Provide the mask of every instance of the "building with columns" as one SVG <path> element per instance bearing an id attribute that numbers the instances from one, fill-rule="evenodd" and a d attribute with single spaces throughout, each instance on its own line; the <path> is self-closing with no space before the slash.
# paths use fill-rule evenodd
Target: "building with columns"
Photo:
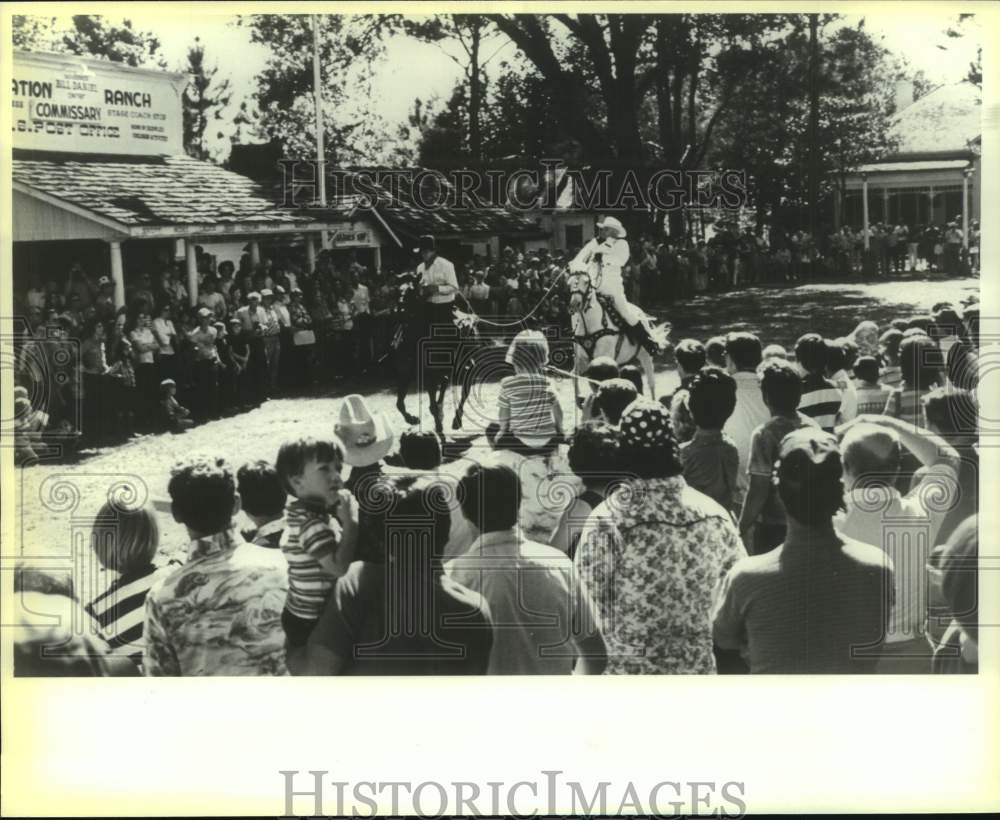
<path id="1" fill-rule="evenodd" d="M 876 222 L 907 225 L 932 224 L 943 226 L 957 217 L 967 240 L 969 221 L 980 218 L 981 192 L 981 90 L 967 81 L 939 87 L 914 101 L 912 84 L 900 83 L 897 89 L 897 113 L 890 134 L 897 144 L 893 152 L 877 162 L 863 165 L 847 176 L 845 197 L 837 189 L 835 207 L 835 226 L 846 224 L 866 231 L 869 225 Z"/>

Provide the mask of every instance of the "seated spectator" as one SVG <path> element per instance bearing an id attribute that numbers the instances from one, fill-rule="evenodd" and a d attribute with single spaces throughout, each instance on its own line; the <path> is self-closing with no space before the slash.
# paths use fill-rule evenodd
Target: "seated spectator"
<path id="1" fill-rule="evenodd" d="M 855 378 L 857 402 L 857 415 L 874 414 L 880 414 L 884 409 L 891 389 L 880 383 L 880 371 L 878 361 L 874 356 L 862 356 L 855 364 L 853 370 Z"/>
<path id="2" fill-rule="evenodd" d="M 252 521 L 253 527 L 241 533 L 245 540 L 257 546 L 275 550 L 279 549 L 282 536 L 285 530 L 284 509 L 287 499 L 287 494 L 275 467 L 264 459 L 243 464 L 237 471 L 237 490 L 241 499 L 243 513 Z"/>
<path id="3" fill-rule="evenodd" d="M 916 335 L 902 340 L 899 349 L 901 380 L 900 386 L 894 389 L 888 398 L 884 411 L 885 415 L 898 419 L 916 428 L 926 427 L 923 411 L 922 399 L 934 387 L 943 382 L 940 363 L 940 352 L 935 342 L 925 335 Z"/>
<path id="4" fill-rule="evenodd" d="M 875 415 L 859 417 L 856 422 L 837 429 L 843 436 L 844 472 L 848 490 L 846 513 L 836 521 L 842 535 L 882 548 L 895 566 L 895 606 L 879 659 L 879 672 L 926 673 L 930 668 L 930 656 L 924 632 L 927 609 L 927 578 L 926 565 L 930 551 L 938 542 L 938 534 L 948 511 L 958 497 L 958 453 L 941 437 L 890 417 Z M 903 497 L 896 488 L 895 479 L 900 470 L 903 446 L 928 468 L 917 486 Z"/>
<path id="5" fill-rule="evenodd" d="M 752 673 L 787 674 L 871 673 L 875 670 L 878 649 L 884 637 L 892 595 L 893 573 L 892 564 L 878 548 L 840 535 L 833 527 L 833 515 L 844 506 L 841 462 L 834 437 L 810 426 L 785 435 L 779 452 L 778 489 L 786 513 L 787 533 L 782 545 L 766 554 L 747 557 L 734 566 L 723 584 L 714 611 L 714 639 L 723 650 L 741 650 Z M 858 646 L 868 648 L 872 654 L 857 657 Z"/>
<path id="6" fill-rule="evenodd" d="M 750 439 L 754 430 L 771 416 L 762 398 L 759 379 L 756 371 L 762 360 L 762 351 L 759 339 L 751 333 L 741 332 L 728 334 L 726 342 L 726 368 L 736 383 L 736 406 L 723 429 L 737 447 L 739 458 L 739 468 L 734 504 L 741 507 L 748 487 L 747 470 L 750 451 Z"/>
<path id="7" fill-rule="evenodd" d="M 617 425 L 620 420 L 622 413 L 639 395 L 633 383 L 623 378 L 614 378 L 605 381 L 598 385 L 591 405 L 591 414 L 594 420 L 600 420 L 612 425 Z"/>
<path id="8" fill-rule="evenodd" d="M 880 384 L 893 389 L 900 384 L 902 378 L 898 357 L 899 349 L 903 336 L 902 331 L 893 328 L 883 333 L 879 338 L 879 355 L 881 359 Z"/>
<path id="9" fill-rule="evenodd" d="M 720 368 L 704 367 L 689 384 L 687 404 L 696 427 L 693 438 L 679 447 L 684 477 L 688 485 L 714 499 L 727 511 L 732 511 L 738 482 L 739 456 L 736 445 L 723 431 L 723 427 L 736 407 L 736 381 Z"/>
<path id="10" fill-rule="evenodd" d="M 84 677 L 137 676 L 139 672 L 134 663 L 122 656 L 117 656 L 99 634 L 98 626 L 77 601 L 71 573 L 31 568 L 22 564 L 14 568 L 14 605 L 13 624 L 4 623 L 11 631 L 13 647 L 13 674 L 17 677 Z"/>
<path id="11" fill-rule="evenodd" d="M 798 410 L 805 415 L 813 418 L 824 431 L 832 433 L 841 409 L 842 399 L 840 391 L 825 375 L 828 355 L 828 349 L 823 338 L 818 333 L 807 333 L 797 340 L 795 350 L 796 359 L 806 375 L 802 376 L 802 393 Z"/>
<path id="12" fill-rule="evenodd" d="M 931 665 L 932 673 L 953 673 L 976 674 L 978 670 L 978 517 L 974 515 L 964 520 L 941 550 L 931 555 L 932 568 L 940 579 L 940 590 L 947 613 L 951 621 L 941 640 L 936 643 Z"/>
<path id="13" fill-rule="evenodd" d="M 483 595 L 496 625 L 488 674 L 534 674 L 601 673 L 607 661 L 606 648 L 593 620 L 590 602 L 580 585 L 571 561 L 557 548 L 523 539 L 517 526 L 521 497 L 521 481 L 511 468 L 501 464 L 471 465 L 460 480 L 458 493 L 462 514 L 477 537 L 466 552 L 445 564 L 446 573 L 456 582 Z"/>
<path id="14" fill-rule="evenodd" d="M 174 432 L 180 432 L 193 426 L 194 422 L 188 409 L 182 406 L 176 398 L 177 385 L 173 379 L 164 379 L 160 384 L 160 410 L 162 423 L 165 429 Z"/>
<path id="15" fill-rule="evenodd" d="M 801 378 L 792 364 L 783 360 L 775 359 L 762 365 L 760 371 L 762 397 L 772 417 L 754 430 L 751 440 L 748 470 L 749 487 L 740 517 L 740 533 L 751 554 L 762 554 L 775 548 L 783 542 L 786 534 L 786 519 L 778 491 L 773 482 L 774 469 L 783 439 L 790 433 L 802 428 L 818 426 L 815 421 L 797 410 L 801 396 L 802 384 Z"/>
<path id="16" fill-rule="evenodd" d="M 550 541 L 551 545 L 565 553 L 570 559 L 574 558 L 580 535 L 590 513 L 604 501 L 612 485 L 622 477 L 624 466 L 619 462 L 620 451 L 617 430 L 609 424 L 589 421 L 576 429 L 569 447 L 568 458 L 570 468 L 583 484 L 583 488 L 570 503 L 564 512 Z"/>
<path id="17" fill-rule="evenodd" d="M 432 471 L 437 470 L 443 462 L 442 444 L 440 436 L 435 432 L 414 430 L 403 433 L 400 437 L 400 445 L 399 450 L 401 463 L 407 468 L 415 470 Z"/>
<path id="18" fill-rule="evenodd" d="M 579 541 L 575 562 L 588 597 L 593 601 L 609 652 L 607 672 L 621 674 L 715 674 L 716 668 L 710 625 L 711 592 L 738 558 L 745 554 L 730 515 L 707 496 L 688 487 L 683 477 L 678 447 L 671 434 L 667 411 L 659 404 L 640 398 L 623 415 L 620 434 L 621 462 L 631 475 L 591 516 Z"/>
<path id="19" fill-rule="evenodd" d="M 979 407 L 974 393 L 956 388 L 936 388 L 925 395 L 923 402 L 928 431 L 940 436 L 957 451 L 960 460 L 958 464 L 958 497 L 947 513 L 937 537 L 938 544 L 947 540 L 962 521 L 978 512 L 980 471 L 978 450 L 979 446 Z M 926 473 L 926 468 L 921 467 L 914 475 L 914 481 L 919 485 Z"/>
<path id="20" fill-rule="evenodd" d="M 251 550 L 233 528 L 233 516 L 238 512 L 240 502 L 232 472 L 223 459 L 194 457 L 174 467 L 168 486 L 174 520 L 186 527 L 190 540 L 186 564 L 157 582 L 147 594 L 146 605 L 144 672 L 150 676 L 255 675 L 280 675 L 286 673 L 281 613 L 287 586 L 282 568 L 255 548 Z"/>
<path id="21" fill-rule="evenodd" d="M 489 668 L 494 641 L 489 607 L 483 597 L 445 575 L 442 560 L 450 529 L 448 506 L 441 486 L 431 480 L 411 477 L 379 477 L 372 489 L 384 503 L 361 509 L 359 528 L 371 560 L 355 561 L 338 581 L 307 644 L 303 675 L 414 675 L 485 674 Z M 426 530 L 429 538 L 397 538 L 391 535 L 404 529 L 409 532 Z M 415 628 L 425 623 L 429 630 Z"/>
<path id="22" fill-rule="evenodd" d="M 95 518 L 92 546 L 97 559 L 103 569 L 118 574 L 107 590 L 87 605 L 86 610 L 99 623 L 101 635 L 118 654 L 126 656 L 141 669 L 145 645 L 143 630 L 143 619 L 146 597 L 153 584 L 163 577 L 164 571 L 156 568 L 153 563 L 159 546 L 159 528 L 154 513 L 144 508 L 122 510 L 117 504 L 105 503 Z"/>

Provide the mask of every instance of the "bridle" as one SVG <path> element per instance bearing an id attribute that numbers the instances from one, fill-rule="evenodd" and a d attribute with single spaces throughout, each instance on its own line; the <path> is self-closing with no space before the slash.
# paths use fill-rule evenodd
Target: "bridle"
<path id="1" fill-rule="evenodd" d="M 575 312 L 579 315 L 583 333 L 579 334 L 574 333 L 574 340 L 592 359 L 594 350 L 598 341 L 605 336 L 612 335 L 619 335 L 622 331 L 613 329 L 609 326 L 606 312 L 602 311 L 601 318 L 601 327 L 589 332 L 586 322 L 586 313 L 591 307 L 601 280 L 601 274 L 597 273 L 596 282 L 591 278 L 590 273 L 582 272 L 567 274 L 570 298 L 576 295 L 580 297 L 580 304 Z"/>

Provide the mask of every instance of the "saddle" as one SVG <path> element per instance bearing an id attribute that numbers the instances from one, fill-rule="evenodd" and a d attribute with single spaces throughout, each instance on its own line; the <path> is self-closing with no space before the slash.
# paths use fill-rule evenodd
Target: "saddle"
<path id="1" fill-rule="evenodd" d="M 595 292 L 595 296 L 602 307 L 609 321 L 622 331 L 627 331 L 628 327 L 620 313 L 615 307 L 613 298 L 599 292 Z"/>

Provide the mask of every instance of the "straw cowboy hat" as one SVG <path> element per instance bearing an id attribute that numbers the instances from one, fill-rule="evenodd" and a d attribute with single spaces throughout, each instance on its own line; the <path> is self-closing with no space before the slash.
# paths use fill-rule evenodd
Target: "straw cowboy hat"
<path id="1" fill-rule="evenodd" d="M 383 413 L 373 414 L 369 408 L 364 397 L 358 394 L 346 396 L 341 405 L 338 420 L 334 431 L 344 446 L 347 464 L 354 467 L 366 467 L 374 464 L 386 456 L 392 448 L 394 441 L 394 435 Z"/>
<path id="2" fill-rule="evenodd" d="M 597 226 L 600 228 L 606 228 L 610 229 L 616 238 L 625 238 L 627 234 L 625 229 L 621 222 L 616 218 L 612 217 L 603 217 L 598 221 Z"/>

